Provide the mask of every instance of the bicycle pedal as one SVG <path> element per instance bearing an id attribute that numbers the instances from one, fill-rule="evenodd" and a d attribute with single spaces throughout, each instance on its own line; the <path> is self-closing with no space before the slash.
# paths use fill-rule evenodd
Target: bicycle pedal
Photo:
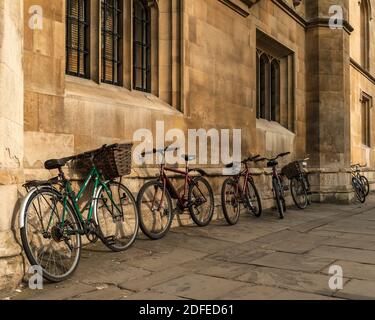
<path id="1" fill-rule="evenodd" d="M 116 238 L 114 236 L 111 236 L 104 238 L 104 240 L 107 244 L 112 245 L 116 244 Z"/>

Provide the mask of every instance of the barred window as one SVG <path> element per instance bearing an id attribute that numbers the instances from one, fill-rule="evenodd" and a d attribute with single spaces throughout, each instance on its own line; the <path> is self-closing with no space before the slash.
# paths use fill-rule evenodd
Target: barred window
<path id="1" fill-rule="evenodd" d="M 361 115 L 362 143 L 363 145 L 369 147 L 371 146 L 370 142 L 371 138 L 370 139 L 371 134 L 371 130 L 370 119 L 371 119 L 370 114 L 370 100 L 367 96 L 363 96 L 362 99 L 361 104 Z"/>
<path id="2" fill-rule="evenodd" d="M 122 0 L 101 0 L 102 37 L 102 82 L 116 85 L 120 85 L 120 69 L 122 61 L 121 47 L 122 31 Z"/>
<path id="3" fill-rule="evenodd" d="M 134 28 L 133 41 L 133 46 L 134 50 L 133 55 L 133 85 L 134 89 L 146 92 L 151 92 L 151 39 L 150 20 L 151 12 L 147 2 L 147 0 L 135 0 L 134 3 L 133 30 Z"/>
<path id="4" fill-rule="evenodd" d="M 66 5 L 66 73 L 75 76 L 88 78 L 89 74 L 89 0 L 67 0 Z"/>

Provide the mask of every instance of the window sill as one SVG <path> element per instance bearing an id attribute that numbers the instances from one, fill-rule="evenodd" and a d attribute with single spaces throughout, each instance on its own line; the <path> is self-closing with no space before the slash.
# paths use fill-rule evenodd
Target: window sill
<path id="1" fill-rule="evenodd" d="M 91 101 L 94 103 L 104 103 L 106 104 L 126 107 L 143 108 L 153 110 L 178 116 L 183 116 L 183 113 L 182 113 L 152 94 L 134 90 L 130 90 L 123 87 L 102 83 L 99 84 L 92 80 L 65 75 L 65 97 L 80 100 Z"/>
<path id="2" fill-rule="evenodd" d="M 277 133 L 285 135 L 289 135 L 293 137 L 295 136 L 295 133 L 294 133 L 280 124 L 280 123 L 274 121 L 270 121 L 263 119 L 256 119 L 256 128 L 263 131 Z"/>

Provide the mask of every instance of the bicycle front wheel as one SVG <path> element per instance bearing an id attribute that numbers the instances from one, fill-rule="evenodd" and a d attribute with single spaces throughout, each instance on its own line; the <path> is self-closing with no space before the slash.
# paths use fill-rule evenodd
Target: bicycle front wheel
<path id="1" fill-rule="evenodd" d="M 369 182 L 368 180 L 365 176 L 361 176 L 360 179 L 362 183 L 364 191 L 366 198 L 369 194 L 370 190 Z"/>
<path id="2" fill-rule="evenodd" d="M 296 205 L 299 209 L 303 209 L 307 208 L 309 202 L 308 199 L 307 191 L 305 186 L 305 182 L 301 179 L 297 178 L 293 178 L 290 182 L 290 187 L 293 200 Z"/>
<path id="3" fill-rule="evenodd" d="M 273 177 L 272 181 L 274 194 L 277 207 L 279 214 L 280 219 L 283 219 L 284 217 L 284 207 L 285 205 L 283 200 L 282 192 L 280 189 L 280 185 L 277 179 Z"/>
<path id="4" fill-rule="evenodd" d="M 139 227 L 139 220 L 137 207 L 135 199 L 131 192 L 127 187 L 120 183 L 115 181 L 111 181 L 99 189 L 95 209 L 95 219 L 99 229 L 99 233 L 102 241 L 111 251 L 123 251 L 127 249 L 135 242 Z"/>
<path id="5" fill-rule="evenodd" d="M 221 195 L 222 207 L 224 216 L 229 225 L 234 225 L 238 222 L 240 215 L 240 205 L 241 201 L 238 192 L 238 184 L 231 178 L 227 178 L 224 182 L 222 186 Z"/>
<path id="6" fill-rule="evenodd" d="M 246 198 L 245 200 L 247 204 L 249 211 L 254 214 L 254 216 L 259 218 L 262 214 L 262 206 L 261 201 L 258 190 L 257 189 L 255 185 L 252 181 L 248 181 L 248 184 L 246 192 Z"/>
<path id="7" fill-rule="evenodd" d="M 143 233 L 152 240 L 157 240 L 163 238 L 169 230 L 171 226 L 173 218 L 173 210 L 171 197 L 168 191 L 166 190 L 161 182 L 154 180 L 146 183 L 139 192 L 137 200 L 137 204 L 139 215 L 140 227 Z"/>
<path id="8" fill-rule="evenodd" d="M 352 185 L 354 189 L 356 196 L 359 202 L 364 203 L 366 200 L 365 192 L 362 186 L 361 182 L 358 178 L 354 177 L 352 179 Z"/>
<path id="9" fill-rule="evenodd" d="M 213 191 L 210 184 L 206 179 L 201 176 L 197 176 L 199 177 L 195 177 L 189 187 L 188 197 L 189 207 L 189 211 L 192 219 L 198 226 L 202 227 L 206 226 L 211 222 L 214 212 L 214 198 Z"/>
<path id="10" fill-rule="evenodd" d="M 68 278 L 75 270 L 79 262 L 81 251 L 81 237 L 78 231 L 80 228 L 80 223 L 73 209 L 68 202 L 65 206 L 62 195 L 51 187 L 40 187 L 42 188 L 32 190 L 29 199 L 21 213 L 24 224 L 20 231 L 22 244 L 26 255 L 31 265 L 40 267 L 44 279 L 53 282 L 59 282 Z"/>

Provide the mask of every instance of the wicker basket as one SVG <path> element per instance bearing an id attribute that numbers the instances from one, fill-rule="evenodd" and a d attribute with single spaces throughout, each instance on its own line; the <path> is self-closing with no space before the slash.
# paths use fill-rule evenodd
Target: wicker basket
<path id="1" fill-rule="evenodd" d="M 73 162 L 72 168 L 82 174 L 86 174 L 92 169 L 92 162 L 98 170 L 103 176 L 107 180 L 109 180 L 131 174 L 132 155 L 132 151 L 133 143 L 127 143 L 125 144 L 118 144 L 106 147 L 101 148 L 93 151 L 81 154 L 77 156 L 78 159 Z"/>
<path id="2" fill-rule="evenodd" d="M 297 161 L 294 161 L 283 167 L 281 171 L 281 174 L 285 176 L 289 179 L 292 179 L 299 176 L 303 171 L 303 169 L 301 163 Z"/>

